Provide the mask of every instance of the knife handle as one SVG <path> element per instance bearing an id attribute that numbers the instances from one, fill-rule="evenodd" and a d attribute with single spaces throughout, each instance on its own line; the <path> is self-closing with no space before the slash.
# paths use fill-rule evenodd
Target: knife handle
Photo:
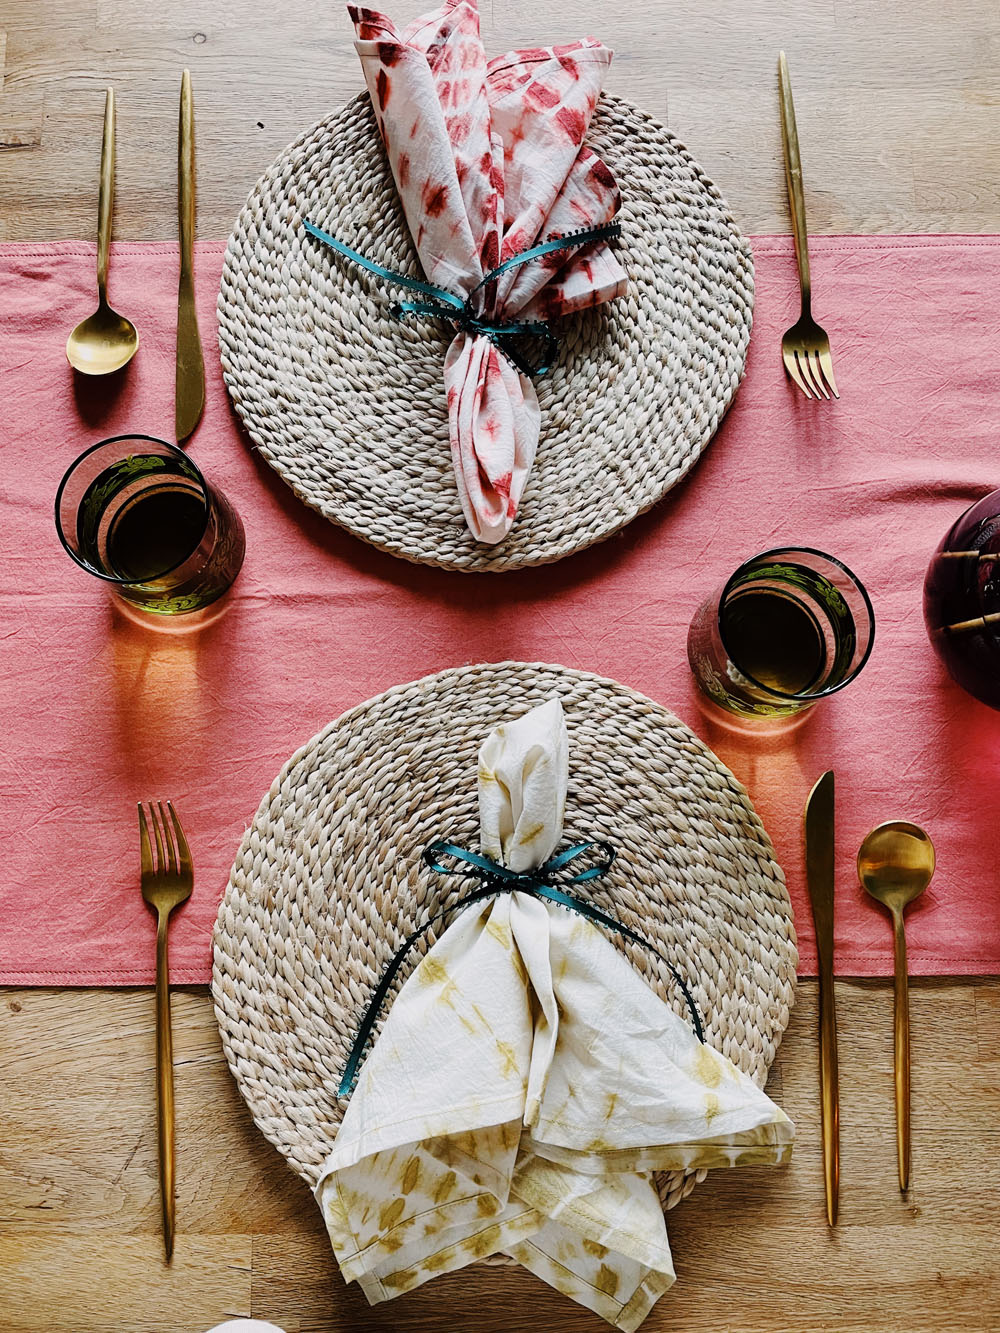
<path id="1" fill-rule="evenodd" d="M 836 1013 L 832 958 L 820 960 L 819 1011 L 820 1073 L 821 1083 L 821 1117 L 824 1175 L 828 1224 L 832 1226 L 836 1224 L 839 1210 L 839 1088 Z"/>
<path id="2" fill-rule="evenodd" d="M 193 246 L 195 227 L 194 134 L 194 117 L 193 98 L 189 71 L 184 69 L 181 86 L 178 137 L 178 198 L 181 277 L 192 275 L 193 270 Z"/>

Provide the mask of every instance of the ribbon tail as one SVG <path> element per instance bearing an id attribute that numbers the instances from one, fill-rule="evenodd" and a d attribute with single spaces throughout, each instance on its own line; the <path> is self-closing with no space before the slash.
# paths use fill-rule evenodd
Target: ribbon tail
<path id="1" fill-rule="evenodd" d="M 406 940 L 387 965 L 363 1014 L 349 1052 L 337 1093 L 338 1098 L 349 1096 L 356 1081 L 365 1053 L 394 980 L 413 947 L 435 926 L 453 911 L 463 910 L 498 893 L 497 885 L 488 885 L 471 893 L 453 907 L 437 914 L 408 936 Z M 442 869 L 443 873 L 456 873 Z"/>
<path id="2" fill-rule="evenodd" d="M 458 311 L 464 311 L 466 300 L 444 289 L 387 268 L 370 259 L 342 242 L 307 219 L 303 219 L 303 227 L 312 236 L 326 246 L 363 269 L 395 285 L 434 299 Z"/>
<path id="3" fill-rule="evenodd" d="M 449 915 L 504 892 L 521 891 L 568 908 L 647 949 L 664 963 L 684 996 L 691 1015 L 693 1028 L 698 1040 L 704 1044 L 704 1031 L 698 1008 L 688 987 L 679 973 L 660 950 L 643 936 L 589 902 L 550 882 L 548 877 L 568 866 L 578 857 L 595 848 L 601 853 L 597 863 L 570 877 L 568 887 L 601 877 L 610 869 L 616 854 L 612 844 L 601 840 L 578 843 L 558 854 L 532 872 L 513 872 L 487 856 L 470 851 L 446 840 L 437 840 L 424 849 L 423 860 L 435 873 L 446 875 L 478 875 L 482 885 L 448 908 L 432 917 L 409 936 L 387 965 L 364 1012 L 348 1055 L 338 1091 L 339 1098 L 350 1095 L 381 1010 L 399 970 L 412 949 L 429 930 Z M 444 864 L 442 858 L 449 858 L 457 863 L 454 867 Z"/>
<path id="4" fill-rule="evenodd" d="M 588 919 L 640 945 L 660 959 L 664 963 L 684 997 L 691 1017 L 693 1029 L 699 1041 L 705 1043 L 704 1032 L 700 1014 L 691 992 L 678 971 L 658 948 L 643 936 L 604 912 L 593 904 L 565 892 L 554 885 L 542 884 L 536 890 L 538 896 L 574 910 Z"/>

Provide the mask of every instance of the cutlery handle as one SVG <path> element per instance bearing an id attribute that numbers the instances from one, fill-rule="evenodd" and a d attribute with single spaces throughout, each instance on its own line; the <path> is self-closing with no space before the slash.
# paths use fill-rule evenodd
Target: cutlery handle
<path id="1" fill-rule="evenodd" d="M 779 82 L 782 136 L 786 177 L 802 300 L 803 313 L 809 313 L 811 300 L 811 282 L 802 173 L 796 121 L 786 57 L 783 51 L 779 55 Z"/>
<path id="2" fill-rule="evenodd" d="M 902 912 L 895 912 L 893 916 L 894 946 L 894 1071 L 899 1184 L 902 1191 L 908 1189 L 911 1150 L 910 1113 L 910 1070 L 907 953 Z"/>
<path id="3" fill-rule="evenodd" d="M 831 1227 L 836 1224 L 839 1210 L 839 1084 L 836 1015 L 832 957 L 820 957 L 819 1020 L 821 1092 L 821 1117 L 824 1177 L 828 1223 Z"/>
<path id="4" fill-rule="evenodd" d="M 181 277 L 189 279 L 193 272 L 193 247 L 195 228 L 194 134 L 194 116 L 193 99 L 189 70 L 184 70 L 182 76 L 178 133 L 178 201 Z"/>
<path id="5" fill-rule="evenodd" d="M 113 211 L 115 167 L 115 105 L 113 89 L 107 88 L 106 98 L 100 173 L 99 196 L 97 275 L 100 302 L 105 303 Z"/>
<path id="6" fill-rule="evenodd" d="M 174 1242 L 174 1099 L 172 1038 L 170 1016 L 168 936 L 168 913 L 161 911 L 158 916 L 156 964 L 157 1107 L 159 1164 L 162 1214 L 165 1248 L 167 1261 L 171 1261 Z"/>

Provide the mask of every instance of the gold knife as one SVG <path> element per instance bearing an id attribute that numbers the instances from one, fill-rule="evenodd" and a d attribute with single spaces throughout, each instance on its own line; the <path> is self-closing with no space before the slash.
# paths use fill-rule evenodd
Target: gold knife
<path id="1" fill-rule="evenodd" d="M 178 141 L 178 185 L 180 260 L 177 331 L 175 395 L 175 431 L 178 445 L 191 435 L 203 411 L 205 390 L 203 357 L 195 309 L 193 258 L 195 223 L 194 110 L 189 70 L 184 70 L 181 85 Z"/>
<path id="2" fill-rule="evenodd" d="M 817 782 L 807 800 L 804 814 L 807 882 L 815 928 L 819 969 L 819 1033 L 823 1156 L 827 1217 L 830 1227 L 836 1224 L 839 1205 L 839 1092 L 836 1018 L 833 968 L 834 958 L 834 852 L 835 830 L 834 805 L 834 772 L 826 771 Z"/>

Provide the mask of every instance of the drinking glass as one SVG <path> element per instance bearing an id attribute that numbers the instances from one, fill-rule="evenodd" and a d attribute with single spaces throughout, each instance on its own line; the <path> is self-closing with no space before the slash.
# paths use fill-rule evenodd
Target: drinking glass
<path id="1" fill-rule="evenodd" d="M 789 719 L 850 683 L 866 664 L 874 642 L 874 616 L 870 598 L 858 578 L 837 559 L 807 547 L 788 547 L 766 551 L 746 561 L 699 608 L 689 629 L 688 656 L 697 683 L 710 700 L 736 718 L 761 721 Z"/>
<path id="2" fill-rule="evenodd" d="M 924 621 L 933 647 L 955 681 L 971 695 L 995 709 L 1000 709 L 1000 489 L 971 506 L 958 518 L 939 545 L 927 571 L 924 588 Z"/>
<path id="3" fill-rule="evenodd" d="M 71 466 L 60 483 L 55 502 L 56 527 L 65 549 L 84 570 L 108 582 L 126 606 L 151 616 L 174 617 L 200 612 L 221 597 L 235 580 L 245 554 L 245 532 L 237 512 L 222 493 L 208 484 L 188 455 L 170 443 L 143 435 L 123 435 L 100 442 L 83 453 Z"/>

